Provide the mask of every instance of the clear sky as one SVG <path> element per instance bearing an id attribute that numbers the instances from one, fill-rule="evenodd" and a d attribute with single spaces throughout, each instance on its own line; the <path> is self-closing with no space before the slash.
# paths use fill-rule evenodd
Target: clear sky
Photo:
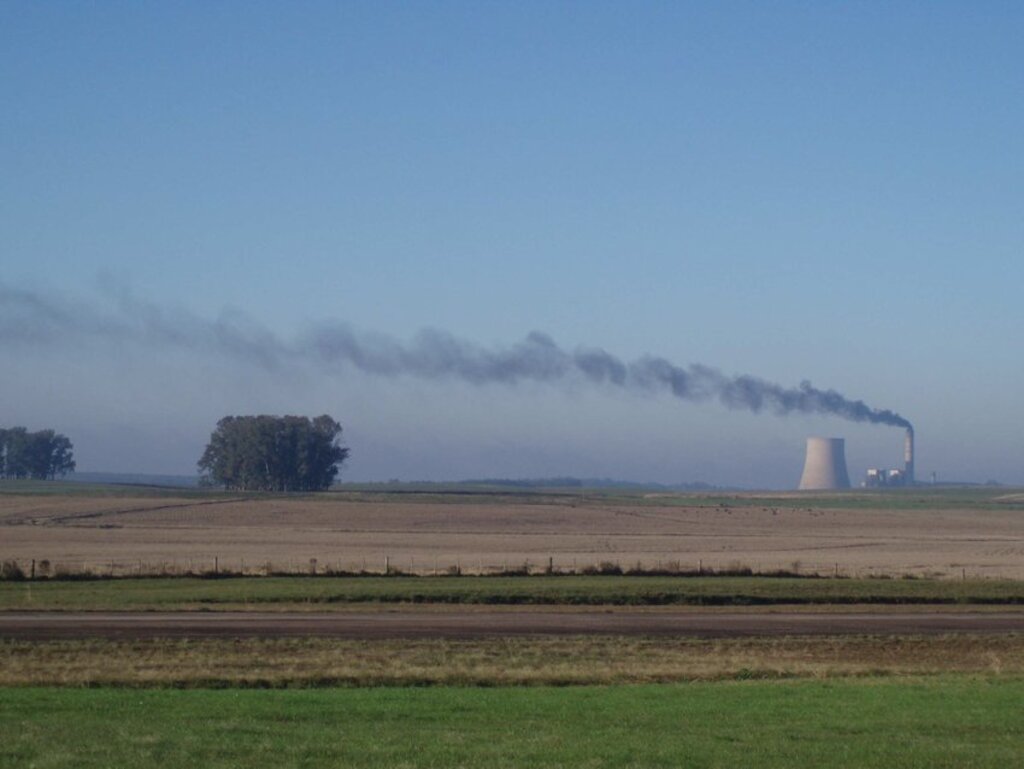
<path id="1" fill-rule="evenodd" d="M 599 348 L 626 362 L 652 355 L 796 387 L 804 380 L 907 417 L 918 430 L 918 477 L 1024 483 L 1024 45 L 1024 7 L 1017 3 L 598 3 L 374 3 L 3 3 L 0 16 L 0 423 L 55 428 L 72 438 L 81 470 L 189 473 L 219 417 L 229 413 L 329 413 L 343 424 L 352 455 L 342 476 L 354 480 L 577 475 L 786 488 L 797 483 L 807 435 L 845 436 L 851 475 L 902 461 L 901 431 L 822 415 L 778 416 L 579 378 L 473 382 L 455 372 L 380 371 L 310 355 L 303 339 L 337 325 L 384 349 L 413 349 L 421 329 L 441 330 L 484 357 L 514 350 L 533 330 L 549 335 L 564 351 Z"/>

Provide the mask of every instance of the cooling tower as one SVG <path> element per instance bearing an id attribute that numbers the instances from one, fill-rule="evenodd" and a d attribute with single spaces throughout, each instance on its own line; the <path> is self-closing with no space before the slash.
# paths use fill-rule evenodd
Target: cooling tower
<path id="1" fill-rule="evenodd" d="M 845 457 L 845 441 L 841 438 L 808 437 L 805 464 L 799 486 L 799 490 L 825 490 L 850 488 Z"/>

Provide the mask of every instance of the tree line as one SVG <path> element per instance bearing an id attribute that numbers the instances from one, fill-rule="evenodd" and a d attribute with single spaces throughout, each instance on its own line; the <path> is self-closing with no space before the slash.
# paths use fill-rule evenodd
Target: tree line
<path id="1" fill-rule="evenodd" d="M 55 478 L 74 471 L 73 445 L 67 437 L 50 429 L 30 432 L 24 427 L 0 428 L 0 477 L 18 479 L 30 478 L 43 480 Z"/>
<path id="2" fill-rule="evenodd" d="M 332 417 L 324 415 L 311 419 L 307 417 L 259 415 L 255 416 L 228 416 L 219 421 L 198 464 L 204 485 L 234 490 L 273 491 L 316 491 L 328 489 L 350 451 L 338 444 L 343 429 Z"/>

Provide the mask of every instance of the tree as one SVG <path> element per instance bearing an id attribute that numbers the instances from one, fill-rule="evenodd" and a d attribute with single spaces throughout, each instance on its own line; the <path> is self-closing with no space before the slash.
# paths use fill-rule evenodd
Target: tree
<path id="1" fill-rule="evenodd" d="M 30 473 L 33 478 L 40 479 L 52 479 L 74 471 L 76 465 L 73 459 L 72 451 L 73 447 L 70 441 L 66 436 L 56 433 L 51 429 L 47 429 L 29 435 Z"/>
<path id="2" fill-rule="evenodd" d="M 18 479 L 27 477 L 29 473 L 28 448 L 28 433 L 26 427 L 13 427 L 5 430 L 5 451 L 4 474 L 6 478 Z"/>
<path id="3" fill-rule="evenodd" d="M 315 491 L 327 489 L 337 476 L 340 467 L 350 450 L 338 445 L 343 427 L 326 414 L 311 420 L 307 417 L 258 415 L 254 416 L 228 416 L 220 419 L 198 464 L 205 483 L 237 490 L 288 491 Z"/>
<path id="4" fill-rule="evenodd" d="M 25 427 L 14 427 L 0 430 L 0 474 L 7 478 L 53 479 L 74 471 L 76 465 L 73 456 L 73 445 L 67 437 L 50 429 L 29 433 Z"/>

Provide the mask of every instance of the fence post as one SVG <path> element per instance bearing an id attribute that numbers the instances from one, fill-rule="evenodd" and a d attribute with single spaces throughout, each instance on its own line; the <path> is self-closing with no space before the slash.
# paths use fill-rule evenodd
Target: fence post
<path id="1" fill-rule="evenodd" d="M 385 556 L 384 563 L 384 572 L 385 576 L 389 575 L 390 569 L 389 556 Z"/>
<path id="2" fill-rule="evenodd" d="M 215 555 L 214 569 L 214 573 L 215 575 L 219 573 L 219 557 Z"/>
<path id="3" fill-rule="evenodd" d="M 703 563 L 702 559 L 699 559 L 698 566 L 698 575 L 702 577 L 703 571 Z"/>
<path id="4" fill-rule="evenodd" d="M 34 558 L 31 560 L 30 579 L 34 580 L 36 575 L 36 561 Z"/>

